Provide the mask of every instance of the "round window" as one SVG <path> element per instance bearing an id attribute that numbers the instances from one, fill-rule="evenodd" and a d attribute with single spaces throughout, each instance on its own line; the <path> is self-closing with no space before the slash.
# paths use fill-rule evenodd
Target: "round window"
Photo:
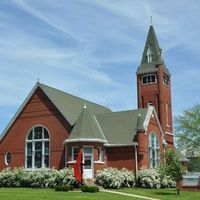
<path id="1" fill-rule="evenodd" d="M 10 164 L 11 160 L 11 153 L 9 152 L 7 152 L 5 156 L 5 164 L 8 165 Z"/>

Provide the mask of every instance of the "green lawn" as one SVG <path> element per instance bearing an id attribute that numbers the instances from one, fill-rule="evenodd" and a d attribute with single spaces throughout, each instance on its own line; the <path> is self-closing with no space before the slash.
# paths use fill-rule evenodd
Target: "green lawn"
<path id="1" fill-rule="evenodd" d="M 52 189 L 40 189 L 22 188 L 0 188 L 0 200 L 123 200 L 133 200 L 133 198 L 129 197 L 124 197 L 124 196 L 105 193 L 101 192 L 97 193 L 92 193 L 72 192 L 56 192 Z M 134 200 L 138 200 L 140 199 L 134 198 Z"/>
<path id="2" fill-rule="evenodd" d="M 123 188 L 125 189 L 115 190 L 118 191 L 132 194 L 136 194 L 151 197 L 157 198 L 163 200 L 196 200 L 200 200 L 200 192 L 192 192 L 180 191 L 180 195 L 177 195 L 176 190 L 177 189 L 153 189 L 131 188 Z"/>
<path id="3" fill-rule="evenodd" d="M 0 188 L 0 200 L 36 200 L 71 200 L 134 200 L 139 200 L 139 198 L 123 196 L 101 192 L 97 193 L 93 193 L 71 192 L 56 192 L 52 189 L 42 189 L 20 188 Z M 176 195 L 176 190 L 174 189 L 134 189 L 130 189 L 124 188 L 126 189 L 114 190 L 115 191 L 119 191 L 121 192 L 134 194 L 141 195 L 149 197 L 152 197 L 163 200 L 200 200 L 200 192 L 181 192 L 180 196 Z"/>

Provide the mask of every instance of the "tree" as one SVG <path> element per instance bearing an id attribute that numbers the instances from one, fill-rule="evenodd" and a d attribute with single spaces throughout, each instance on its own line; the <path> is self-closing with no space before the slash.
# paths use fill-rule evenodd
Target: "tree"
<path id="1" fill-rule="evenodd" d="M 177 146 L 181 149 L 183 149 L 187 151 L 187 153 L 191 154 L 195 154 L 196 156 L 200 156 L 200 105 L 198 104 L 196 105 L 195 105 L 189 109 L 184 111 L 182 115 L 178 116 L 175 121 L 175 134 L 177 138 Z"/>
<path id="2" fill-rule="evenodd" d="M 176 187 L 178 196 L 180 193 L 180 182 L 182 179 L 182 177 L 185 172 L 185 170 L 180 160 L 176 154 L 173 149 L 170 149 L 166 151 L 165 156 L 165 162 L 163 167 L 162 168 L 162 169 L 166 175 L 168 175 L 177 183 L 177 187 Z"/>

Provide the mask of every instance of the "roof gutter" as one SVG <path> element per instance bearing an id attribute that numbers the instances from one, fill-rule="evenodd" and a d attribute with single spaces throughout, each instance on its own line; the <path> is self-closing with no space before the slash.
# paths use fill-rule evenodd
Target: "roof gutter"
<path id="1" fill-rule="evenodd" d="M 104 144 L 105 147 L 124 147 L 133 146 L 137 146 L 138 144 L 139 143 L 135 143 L 131 144 Z"/>
<path id="2" fill-rule="evenodd" d="M 80 138 L 78 139 L 68 139 L 64 140 L 63 144 L 64 142 L 64 144 L 68 143 L 81 142 L 92 142 L 103 143 L 107 143 L 107 140 L 97 139 L 92 139 L 84 138 Z"/>

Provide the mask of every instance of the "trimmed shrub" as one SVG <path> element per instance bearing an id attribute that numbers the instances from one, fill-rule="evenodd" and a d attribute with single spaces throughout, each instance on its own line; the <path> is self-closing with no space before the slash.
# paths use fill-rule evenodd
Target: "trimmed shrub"
<path id="1" fill-rule="evenodd" d="M 134 187 L 135 183 L 135 178 L 134 173 L 124 168 L 120 170 L 116 168 L 106 168 L 102 170 L 98 170 L 95 177 L 96 181 L 97 184 L 104 187 L 105 188 L 112 188 L 129 187 Z"/>
<path id="2" fill-rule="evenodd" d="M 73 185 L 69 185 L 70 188 L 68 189 L 72 191 L 74 190 L 74 186 Z"/>
<path id="3" fill-rule="evenodd" d="M 96 186 L 89 186 L 88 188 L 88 192 L 93 193 L 99 192 L 99 188 Z"/>
<path id="4" fill-rule="evenodd" d="M 55 189 L 55 191 L 62 191 L 62 186 L 56 186 Z"/>
<path id="5" fill-rule="evenodd" d="M 88 186 L 87 185 L 83 185 L 82 187 L 81 185 L 81 191 L 83 192 L 87 192 L 88 188 Z"/>
<path id="6" fill-rule="evenodd" d="M 62 191 L 66 191 L 64 192 L 68 191 L 67 192 L 70 190 L 70 186 L 68 185 L 62 185 L 64 186 L 60 186 L 62 187 Z"/>
<path id="7" fill-rule="evenodd" d="M 70 190 L 70 186 L 68 185 L 63 185 L 61 186 L 57 186 L 55 187 L 55 191 L 61 191 L 68 192 Z"/>
<path id="8" fill-rule="evenodd" d="M 94 193 L 99 192 L 99 188 L 96 186 L 90 186 L 84 185 L 81 187 L 81 191 L 84 192 Z"/>

